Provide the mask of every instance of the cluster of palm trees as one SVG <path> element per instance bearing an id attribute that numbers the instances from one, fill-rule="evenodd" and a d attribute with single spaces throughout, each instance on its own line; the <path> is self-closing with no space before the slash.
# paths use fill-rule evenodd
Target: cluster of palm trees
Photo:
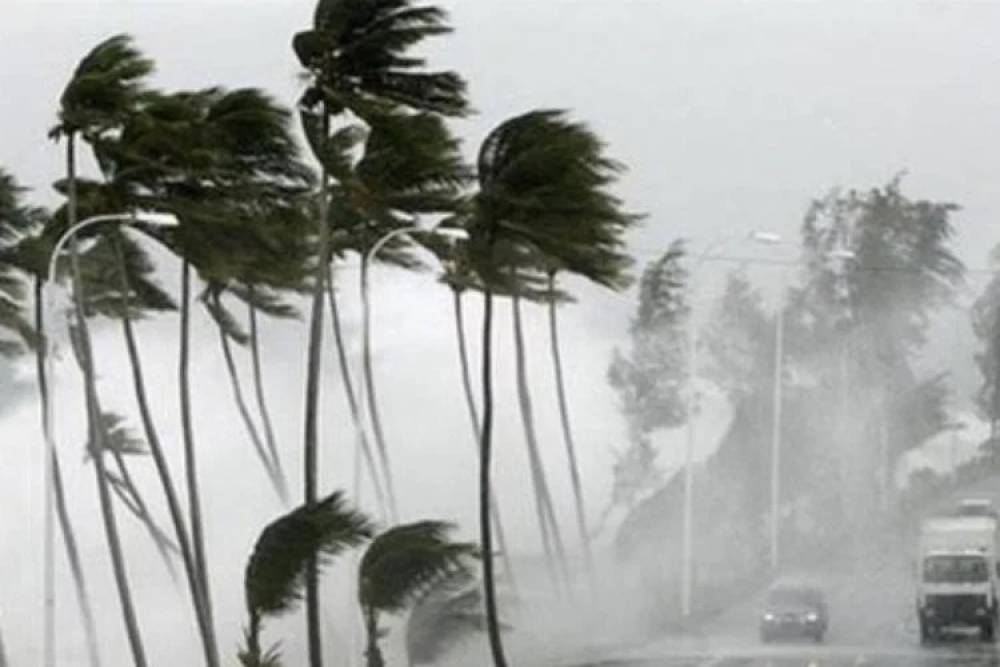
<path id="1" fill-rule="evenodd" d="M 305 72 L 306 87 L 295 107 L 316 171 L 308 165 L 296 138 L 293 113 L 258 88 L 157 91 L 148 82 L 155 66 L 126 35 L 104 40 L 81 60 L 63 93 L 53 137 L 65 146 L 65 177 L 55 185 L 66 201 L 54 212 L 26 205 L 14 177 L 0 170 L 0 332 L 0 353 L 36 352 L 43 421 L 50 408 L 44 370 L 48 348 L 43 294 L 56 240 L 89 216 L 135 210 L 167 211 L 180 223 L 167 229 L 134 221 L 133 228 L 180 259 L 179 299 L 160 287 L 146 245 L 109 222 L 70 237 L 67 267 L 74 288 L 69 338 L 84 378 L 89 450 L 125 627 L 135 666 L 148 664 L 124 563 L 116 511 L 122 507 L 142 521 L 166 560 L 181 559 L 206 666 L 220 665 L 202 512 L 190 369 L 192 304 L 200 302 L 215 324 L 237 406 L 255 456 L 286 508 L 293 494 L 272 424 L 260 354 L 260 316 L 296 318 L 295 302 L 306 297 L 308 329 L 302 453 L 302 504 L 264 529 L 246 570 L 247 640 L 241 658 L 246 665 L 278 665 L 277 653 L 260 648 L 261 622 L 304 596 L 310 666 L 323 664 L 318 583 L 322 564 L 344 550 L 372 539 L 360 563 L 358 596 L 369 637 L 368 664 L 381 665 L 379 616 L 431 599 L 441 609 L 470 597 L 431 595 L 441 582 L 467 581 L 470 557 L 480 554 L 486 628 L 495 665 L 505 665 L 494 577 L 495 537 L 503 559 L 508 554 L 491 478 L 494 418 L 492 362 L 495 297 L 512 299 L 518 392 L 542 546 L 555 581 L 569 580 L 565 544 L 541 457 L 526 369 L 522 302 L 547 302 L 558 399 L 580 537 L 589 564 L 587 521 L 564 387 L 557 328 L 560 275 L 576 275 L 615 290 L 629 284 L 624 235 L 637 220 L 609 190 L 621 170 L 592 131 L 560 110 L 534 110 L 503 122 L 484 138 L 474 165 L 467 164 L 445 120 L 470 113 L 464 81 L 454 72 L 433 71 L 412 49 L 426 39 L 450 31 L 444 11 L 412 0 L 318 0 L 312 26 L 294 36 L 292 47 Z M 452 290 L 464 391 L 479 461 L 479 547 L 449 541 L 447 523 L 400 524 L 376 536 L 371 522 L 337 493 L 326 496 L 318 474 L 320 373 L 327 308 L 358 445 L 382 511 L 397 523 L 400 505 L 366 337 L 362 392 L 356 390 L 346 359 L 333 269 L 351 255 L 418 269 L 429 252 L 443 266 L 442 281 Z M 158 526 L 128 468 L 127 455 L 142 447 L 118 416 L 102 409 L 88 322 L 97 315 L 121 322 L 142 428 L 168 510 L 170 531 Z M 149 399 L 134 323 L 138 318 L 178 310 L 177 363 L 184 474 L 183 484 L 172 475 Z M 100 664 L 99 647 L 56 454 L 52 450 L 55 504 L 88 640 L 91 665 Z M 474 392 L 463 315 L 463 298 L 471 291 L 483 297 L 481 397 Z M 249 347 L 254 387 L 252 405 L 237 375 L 232 344 Z M 88 149 L 99 168 L 98 179 L 78 174 L 79 148 Z M 428 221 L 457 232 L 449 236 L 416 233 Z"/>

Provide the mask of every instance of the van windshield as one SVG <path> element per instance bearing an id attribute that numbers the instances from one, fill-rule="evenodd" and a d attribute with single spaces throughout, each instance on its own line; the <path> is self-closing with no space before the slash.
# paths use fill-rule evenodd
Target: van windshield
<path id="1" fill-rule="evenodd" d="M 940 555 L 927 558 L 924 564 L 924 580 L 929 583 L 976 583 L 988 581 L 988 567 L 984 557 L 972 555 Z"/>

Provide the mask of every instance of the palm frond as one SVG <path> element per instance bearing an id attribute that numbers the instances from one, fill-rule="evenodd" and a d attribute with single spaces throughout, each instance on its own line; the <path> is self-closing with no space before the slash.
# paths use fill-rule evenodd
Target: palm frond
<path id="1" fill-rule="evenodd" d="M 142 55 L 130 36 L 121 34 L 103 41 L 91 50 L 79 63 L 60 100 L 59 125 L 50 133 L 54 138 L 79 131 L 91 134 L 97 134 L 122 122 L 143 89 L 143 80 L 154 70 L 154 63 Z"/>
<path id="2" fill-rule="evenodd" d="M 283 663 L 281 659 L 280 644 L 275 644 L 261 654 L 261 653 L 249 648 L 242 649 L 238 654 L 238 658 L 242 667 L 282 667 Z M 250 643 L 248 638 L 248 644 Z"/>
<path id="3" fill-rule="evenodd" d="M 373 529 L 368 519 L 362 513 L 349 507 L 339 490 L 319 502 L 301 506 L 271 523 L 260 534 L 246 568 L 244 585 L 247 606 L 252 615 L 276 615 L 291 611 L 301 597 L 307 563 L 315 556 L 323 565 L 345 550 L 358 546 L 372 535 Z"/>
<path id="4" fill-rule="evenodd" d="M 249 335 L 221 300 L 221 296 L 225 288 L 217 283 L 209 283 L 198 297 L 213 320 L 224 335 L 228 337 L 240 345 L 246 345 L 249 340 Z"/>
<path id="5" fill-rule="evenodd" d="M 479 191 L 474 198 L 470 229 L 478 265 L 482 271 L 490 272 L 496 242 L 504 240 L 529 247 L 545 259 L 545 263 L 581 275 L 598 284 L 617 289 L 627 286 L 629 279 L 625 271 L 631 263 L 624 246 L 624 233 L 639 220 L 639 216 L 623 211 L 621 201 L 608 190 L 622 170 L 622 165 L 604 156 L 604 146 L 595 134 L 583 124 L 569 120 L 564 112 L 556 110 L 537 110 L 507 120 L 490 133 L 482 145 L 477 160 Z M 493 270 L 490 279 L 495 281 L 497 273 Z"/>
<path id="6" fill-rule="evenodd" d="M 123 416 L 113 412 L 102 412 L 100 428 L 103 429 L 105 445 L 108 450 L 123 455 L 142 455 L 148 453 L 145 441 L 136 435 Z M 96 444 L 89 440 L 86 449 L 88 457 L 93 457 L 96 451 Z"/>
<path id="7" fill-rule="evenodd" d="M 311 87 L 303 97 L 303 104 L 312 107 L 322 101 L 328 113 L 337 113 L 348 108 L 364 118 L 370 110 L 395 106 L 447 115 L 462 115 L 468 111 L 465 82 L 454 72 L 427 71 L 425 59 L 412 55 L 412 49 L 429 38 L 450 32 L 446 12 L 432 5 L 418 5 L 411 0 L 320 0 L 317 5 L 312 29 L 295 34 L 292 46 L 303 68 L 311 72 Z"/>
<path id="8" fill-rule="evenodd" d="M 420 597 L 428 588 L 444 578 L 452 576 L 457 572 L 468 571 L 470 559 L 477 554 L 476 546 L 470 543 L 453 542 L 448 538 L 455 526 L 444 521 L 422 521 L 393 527 L 377 536 L 368 547 L 360 564 L 359 599 L 363 607 L 387 613 L 398 613 Z"/>

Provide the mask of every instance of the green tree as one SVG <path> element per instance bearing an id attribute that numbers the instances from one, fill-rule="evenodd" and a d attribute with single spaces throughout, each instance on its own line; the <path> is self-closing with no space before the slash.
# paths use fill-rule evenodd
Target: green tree
<path id="1" fill-rule="evenodd" d="M 358 598 L 367 635 L 366 659 L 368 667 L 384 667 L 385 662 L 378 642 L 385 632 L 379 625 L 381 615 L 402 613 L 423 597 L 427 591 L 444 579 L 469 572 L 469 559 L 476 554 L 475 545 L 451 541 L 448 534 L 455 528 L 449 524 L 437 521 L 421 521 L 414 523 L 395 526 L 376 536 L 368 546 L 361 560 L 359 569 Z"/>
<path id="2" fill-rule="evenodd" d="M 363 119 L 380 110 L 398 108 L 452 115 L 466 112 L 465 84 L 455 73 L 427 71 L 425 60 L 412 55 L 411 49 L 430 37 L 448 32 L 445 13 L 435 6 L 415 4 L 412 0 L 318 0 L 311 28 L 295 35 L 292 46 L 302 66 L 307 72 L 309 82 L 300 100 L 301 116 L 307 138 L 321 168 L 316 210 L 317 259 L 310 312 L 304 431 L 304 491 L 307 504 L 316 499 L 318 492 L 317 465 L 318 406 L 325 282 L 330 256 L 330 184 L 345 165 L 337 163 L 337 143 L 343 136 L 343 128 L 334 131 L 334 121 L 345 117 L 347 111 Z M 314 566 L 307 574 L 306 598 L 310 667 L 323 665 L 316 573 Z"/>
<path id="3" fill-rule="evenodd" d="M 273 521 L 260 534 L 246 568 L 244 584 L 248 623 L 245 634 L 246 644 L 239 654 L 240 663 L 246 667 L 279 667 L 281 658 L 275 645 L 264 652 L 260 644 L 263 620 L 292 612 L 302 597 L 308 570 L 311 564 L 326 565 L 345 551 L 359 546 L 373 534 L 372 526 L 364 515 L 348 506 L 341 492 L 336 492 L 317 502 L 303 505 Z"/>
<path id="4" fill-rule="evenodd" d="M 976 355 L 975 360 L 983 380 L 975 398 L 980 411 L 988 420 L 990 424 L 991 440 L 997 441 L 1000 436 L 1000 271 L 996 271 L 982 293 L 973 304 L 971 316 L 973 329 L 981 347 Z M 994 249 L 993 257 L 995 264 L 1000 258 L 1000 249 Z"/>
<path id="5" fill-rule="evenodd" d="M 724 390 L 734 404 L 761 391 L 770 391 L 773 373 L 774 343 L 774 321 L 765 311 L 760 293 L 751 283 L 745 271 L 741 269 L 729 274 L 722 297 L 714 308 L 705 331 L 700 335 L 707 353 L 706 375 Z"/>
<path id="6" fill-rule="evenodd" d="M 209 639 L 205 658 L 217 665 L 201 506 L 189 371 L 192 268 L 207 285 L 226 284 L 245 276 L 248 258 L 256 258 L 267 243 L 271 224 L 294 217 L 300 195 L 309 187 L 310 173 L 297 159 L 297 148 L 290 129 L 290 114 L 266 94 L 254 88 L 231 90 L 215 88 L 191 92 L 144 94 L 140 113 L 133 116 L 118 135 L 98 144 L 98 160 L 104 167 L 108 179 L 131 203 L 174 213 L 180 222 L 179 228 L 148 231 L 181 258 L 179 354 L 178 372 L 192 563 L 199 621 L 203 636 Z"/>
<path id="7" fill-rule="evenodd" d="M 634 218 L 622 212 L 619 200 L 607 191 L 620 170 L 620 165 L 606 157 L 601 142 L 586 126 L 568 120 L 563 111 L 533 111 L 505 121 L 488 135 L 480 149 L 477 162 L 478 189 L 471 197 L 465 221 L 470 237 L 470 259 L 484 290 L 483 338 L 482 349 L 483 413 L 479 479 L 481 548 L 484 567 L 484 589 L 490 644 L 496 666 L 506 665 L 497 614 L 492 555 L 492 534 L 490 520 L 492 436 L 493 425 L 492 340 L 493 294 L 508 285 L 514 256 L 510 248 L 525 247 L 599 284 L 607 284 L 609 276 L 587 261 L 597 249 L 619 249 L 622 234 Z"/>
<path id="8" fill-rule="evenodd" d="M 119 35 L 104 41 L 89 52 L 80 62 L 60 98 L 59 121 L 50 136 L 66 139 L 66 179 L 68 184 L 67 225 L 71 227 L 77 223 L 76 179 L 77 175 L 75 141 L 79 135 L 89 142 L 98 141 L 102 135 L 119 127 L 133 111 L 143 80 L 153 70 L 153 64 L 136 49 L 127 36 Z M 146 665 L 145 653 L 124 562 L 124 557 L 106 474 L 104 457 L 106 436 L 102 429 L 101 410 L 96 387 L 95 368 L 86 319 L 76 238 L 71 241 L 70 254 L 73 286 L 75 325 L 78 331 L 87 407 L 89 440 L 98 446 L 94 468 L 103 521 L 124 621 L 134 663 L 139 667 Z"/>
<path id="9" fill-rule="evenodd" d="M 687 356 L 688 345 L 686 327 L 690 312 L 687 296 L 689 275 L 685 264 L 686 252 L 684 243 L 679 240 L 672 243 L 664 254 L 645 268 L 639 282 L 637 310 L 629 328 L 630 348 L 626 354 L 616 349 L 608 370 L 608 381 L 619 395 L 619 404 L 627 425 L 628 443 L 620 453 L 615 467 L 612 497 L 605 516 L 617 505 L 629 509 L 661 479 L 662 473 L 655 465 L 656 455 L 650 437 L 656 430 L 677 427 L 687 419 L 684 391 L 688 379 Z"/>
<path id="10" fill-rule="evenodd" d="M 887 478 L 898 455 L 918 443 L 907 440 L 908 422 L 917 417 L 894 398 L 907 395 L 923 380 L 917 376 L 911 360 L 924 347 L 930 319 L 937 309 L 950 303 L 965 270 L 950 247 L 954 232 L 951 217 L 958 208 L 954 203 L 910 199 L 902 192 L 900 175 L 882 187 L 863 192 L 834 193 L 810 206 L 801 230 L 807 267 L 805 282 L 792 296 L 792 332 L 797 341 L 808 340 L 811 373 L 836 380 L 840 418 L 838 441 L 848 446 L 843 481 L 859 486 L 848 495 L 859 499 L 876 492 L 876 481 L 885 499 L 891 488 Z"/>
<path id="11" fill-rule="evenodd" d="M 372 424 L 376 448 L 383 474 L 390 516 L 398 519 L 398 510 L 390 456 L 379 409 L 371 351 L 371 308 L 368 298 L 367 280 L 369 259 L 383 261 L 404 268 L 422 268 L 422 264 L 411 254 L 408 242 L 401 238 L 391 239 L 370 259 L 371 251 L 385 234 L 412 227 L 421 216 L 450 213 L 459 205 L 462 188 L 468 180 L 468 170 L 461 158 L 458 141 L 449 133 L 440 117 L 423 112 L 407 114 L 387 113 L 369 118 L 370 128 L 362 142 L 358 131 L 358 147 L 363 146 L 363 156 L 349 169 L 338 174 L 338 183 L 332 189 L 332 214 L 337 223 L 337 240 L 333 247 L 338 258 L 353 250 L 359 254 L 362 264 L 361 294 L 363 359 L 362 370 L 365 376 L 366 400 Z"/>

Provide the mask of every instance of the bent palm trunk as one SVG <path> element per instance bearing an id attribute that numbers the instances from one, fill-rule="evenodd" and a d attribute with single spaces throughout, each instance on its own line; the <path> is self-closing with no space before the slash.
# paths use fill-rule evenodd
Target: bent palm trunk
<path id="1" fill-rule="evenodd" d="M 329 176 L 324 166 L 321 172 L 318 212 L 318 253 L 312 296 L 306 375 L 303 457 L 304 500 L 308 505 L 317 501 L 318 428 L 318 406 L 322 356 L 323 293 L 326 269 L 329 259 L 328 183 Z M 318 569 L 316 558 L 311 558 L 305 576 L 308 651 L 310 667 L 322 667 L 323 662 L 318 582 Z M 324 138 L 329 133 L 328 116 L 324 113 L 322 126 Z"/>
<path id="2" fill-rule="evenodd" d="M 159 481 L 164 493 L 168 511 L 181 557 L 207 666 L 219 667 L 217 643 L 201 596 L 199 580 L 193 557 L 188 531 L 173 480 L 149 406 L 142 365 L 135 334 L 129 311 L 128 297 L 130 288 L 120 245 L 116 237 L 115 246 L 121 280 L 121 292 L 123 296 L 123 314 L 122 325 L 132 373 L 133 385 L 145 436 Z"/>
<path id="3" fill-rule="evenodd" d="M 464 392 L 473 432 L 475 446 L 478 450 L 481 439 L 481 427 L 473 393 L 467 348 L 462 305 L 462 292 L 458 289 L 453 288 L 453 303 L 461 373 Z M 491 515 L 497 539 L 497 544 L 503 563 L 509 586 L 516 593 L 515 575 L 511 563 L 503 526 L 495 494 L 491 491 Z"/>
<path id="4" fill-rule="evenodd" d="M 367 645 L 365 653 L 366 661 L 366 667 L 385 667 L 385 661 L 380 648 L 379 643 L 380 631 L 378 627 L 376 613 L 369 609 L 366 613 L 365 625 L 367 641 Z"/>
<path id="5" fill-rule="evenodd" d="M 118 477 L 109 471 L 108 477 L 112 490 L 116 493 L 133 516 L 143 525 L 164 562 L 172 581 L 176 582 L 177 573 L 172 558 L 171 552 L 179 552 L 178 548 L 155 522 L 131 475 L 123 455 L 111 447 L 111 453 L 119 473 Z"/>
<path id="6" fill-rule="evenodd" d="M 147 667 L 145 653 L 128 579 L 112 500 L 106 476 L 104 457 L 106 443 L 96 385 L 91 346 L 83 301 L 83 287 L 76 240 L 72 238 L 70 247 L 72 271 L 74 311 L 79 339 L 80 362 L 83 371 L 88 422 L 89 441 L 95 443 L 94 470 L 103 524 L 124 623 L 135 667 Z M 70 226 L 77 224 L 74 137 L 71 133 L 67 139 L 67 173 L 69 185 L 69 214 L 68 219 Z"/>
<path id="7" fill-rule="evenodd" d="M 588 535 L 581 480 L 576 454 L 576 450 L 569 418 L 558 333 L 555 293 L 555 272 L 550 272 L 548 277 L 549 281 L 549 290 L 551 297 L 549 301 L 549 325 L 551 350 L 555 375 L 560 418 L 574 496 L 577 522 L 587 571 L 593 583 L 593 567 L 590 540 Z"/>
<path id="8" fill-rule="evenodd" d="M 482 372 L 483 402 L 483 418 L 480 444 L 479 495 L 479 522 L 483 569 L 483 581 L 488 639 L 495 667 L 507 667 L 502 642 L 495 587 L 491 522 L 491 466 L 493 419 L 492 368 L 492 292 L 487 288 L 484 293 Z"/>
<path id="9" fill-rule="evenodd" d="M 58 455 L 53 448 L 51 464 L 53 468 L 53 486 L 57 517 L 62 535 L 82 621 L 87 648 L 88 660 L 91 667 L 97 667 L 101 665 L 95 622 L 81 562 L 75 534 L 69 515 Z M 34 285 L 35 307 L 35 326 L 43 342 L 36 347 L 36 374 L 39 388 L 42 424 L 45 440 L 50 440 L 54 435 L 50 433 L 48 416 L 50 397 L 45 368 L 48 345 L 45 331 L 43 282 L 36 278 Z M 0 662 L 0 667 L 5 663 Z"/>
<path id="10" fill-rule="evenodd" d="M 385 478 L 385 485 L 390 515 L 394 523 L 398 521 L 398 509 L 392 470 L 388 454 L 388 449 L 383 430 L 376 395 L 372 365 L 371 336 L 371 327 L 370 323 L 371 311 L 369 295 L 367 285 L 367 256 L 362 256 L 361 277 L 362 321 L 363 371 L 365 382 L 366 395 L 361 400 L 367 400 L 368 410 L 372 425 L 378 454 Z"/>
<path id="11" fill-rule="evenodd" d="M 253 302 L 254 288 L 251 283 L 248 287 L 250 295 L 249 312 L 251 357 L 256 400 L 263 427 L 267 447 L 276 476 L 283 490 L 283 500 L 287 507 L 289 501 L 287 477 L 285 473 L 277 447 L 276 440 L 270 414 L 265 397 L 260 356 L 256 308 Z"/>
<path id="12" fill-rule="evenodd" d="M 372 452 L 370 444 L 361 419 L 346 353 L 340 321 L 334 286 L 328 268 L 327 273 L 327 293 L 331 316 L 332 327 L 340 371 L 349 408 L 356 431 L 360 452 L 364 459 L 372 482 L 377 504 L 384 517 L 387 507 L 379 473 Z"/>
<path id="13" fill-rule="evenodd" d="M 199 487 L 192 420 L 190 397 L 189 359 L 190 337 L 190 262 L 185 259 L 182 263 L 181 285 L 179 379 L 183 444 L 189 509 L 189 521 L 192 543 L 191 550 L 198 581 L 200 596 L 208 634 L 214 638 L 214 623 L 205 549 Z"/>
<path id="14" fill-rule="evenodd" d="M 568 580 L 566 557 L 560 531 L 556 517 L 537 441 L 534 423 L 532 405 L 528 386 L 522 322 L 519 297 L 515 294 L 512 298 L 518 396 L 529 460 L 536 504 L 536 511 L 547 559 L 554 582 L 558 582 L 557 572 Z"/>
<path id="15" fill-rule="evenodd" d="M 264 443 L 251 416 L 242 391 L 228 336 L 222 326 L 217 326 L 222 350 L 229 377 L 234 399 L 240 415 L 253 446 L 255 453 L 266 473 L 271 484 L 282 503 L 288 505 L 287 493 L 269 455 L 265 449 Z M 221 307 L 218 296 L 214 294 L 213 299 L 217 307 Z"/>

